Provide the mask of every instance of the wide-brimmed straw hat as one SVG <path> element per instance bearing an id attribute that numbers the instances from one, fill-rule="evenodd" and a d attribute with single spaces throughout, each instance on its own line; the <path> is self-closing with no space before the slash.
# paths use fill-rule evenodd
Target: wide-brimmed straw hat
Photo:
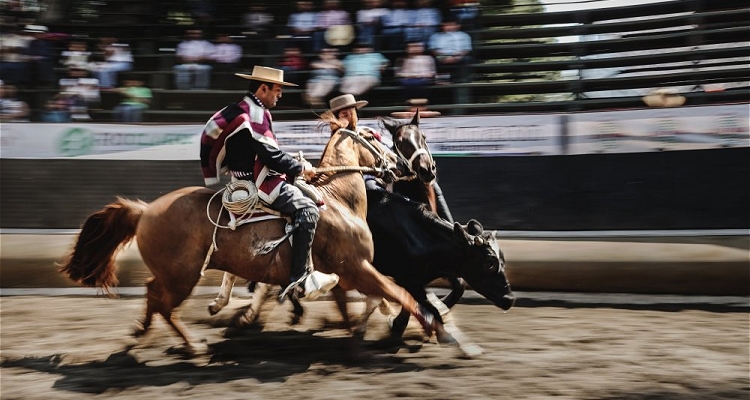
<path id="1" fill-rule="evenodd" d="M 251 75 L 244 74 L 240 73 L 235 73 L 236 76 L 246 79 L 283 85 L 286 86 L 299 86 L 296 84 L 284 81 L 284 71 L 279 69 L 261 66 L 254 66 L 253 70 Z"/>
<path id="2" fill-rule="evenodd" d="M 649 106 L 652 107 L 676 107 L 681 106 L 686 102 L 686 98 L 678 93 L 676 90 L 670 89 L 656 89 L 641 99 Z"/>
<path id="3" fill-rule="evenodd" d="M 343 109 L 354 107 L 358 109 L 368 104 L 368 101 L 361 100 L 357 102 L 352 94 L 344 94 L 334 98 L 329 101 L 330 111 L 334 113 Z"/>

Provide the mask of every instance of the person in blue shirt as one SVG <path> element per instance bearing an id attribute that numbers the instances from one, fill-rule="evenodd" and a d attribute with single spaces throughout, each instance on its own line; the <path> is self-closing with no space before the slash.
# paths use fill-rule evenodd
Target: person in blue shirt
<path id="1" fill-rule="evenodd" d="M 438 73 L 449 73 L 451 82 L 468 82 L 470 75 L 470 67 L 473 61 L 471 56 L 472 46 L 472 41 L 469 34 L 460 30 L 460 25 L 454 20 L 446 20 L 441 25 L 442 31 L 432 35 L 429 40 L 428 50 L 436 58 Z"/>

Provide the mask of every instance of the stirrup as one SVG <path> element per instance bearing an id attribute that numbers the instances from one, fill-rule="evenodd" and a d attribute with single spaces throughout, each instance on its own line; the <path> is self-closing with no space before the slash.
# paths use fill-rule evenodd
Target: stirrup
<path id="1" fill-rule="evenodd" d="M 298 297 L 299 295 L 297 288 L 301 288 L 300 284 L 304 282 L 305 280 L 311 273 L 310 271 L 306 271 L 302 276 L 290 284 L 279 294 L 278 298 L 278 302 L 283 303 L 289 295 L 289 297 L 293 296 Z M 304 294 L 304 287 L 302 291 Z"/>

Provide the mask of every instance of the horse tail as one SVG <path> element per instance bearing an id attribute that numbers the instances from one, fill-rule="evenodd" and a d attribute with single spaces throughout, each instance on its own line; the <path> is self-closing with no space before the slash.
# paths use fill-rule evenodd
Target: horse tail
<path id="1" fill-rule="evenodd" d="M 105 293 L 111 293 L 110 288 L 118 284 L 114 262 L 115 256 L 124 245 L 128 243 L 135 237 L 137 225 L 148 204 L 142 201 L 134 201 L 118 197 L 116 201 L 106 206 L 101 210 L 89 216 L 83 225 L 77 239 L 75 246 L 66 264 L 60 268 L 60 272 L 64 273 L 73 281 L 84 286 L 101 288 Z"/>

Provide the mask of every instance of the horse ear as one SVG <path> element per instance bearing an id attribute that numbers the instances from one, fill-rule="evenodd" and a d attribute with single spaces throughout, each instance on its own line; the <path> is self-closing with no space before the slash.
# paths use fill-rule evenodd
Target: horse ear
<path id="1" fill-rule="evenodd" d="M 420 126 L 419 125 L 420 118 L 419 115 L 419 110 L 418 107 L 411 122 L 410 121 L 410 125 Z"/>
<path id="2" fill-rule="evenodd" d="M 397 131 L 398 129 L 398 122 L 388 117 L 378 117 L 378 119 L 382 127 L 393 137 Z"/>
<path id="3" fill-rule="evenodd" d="M 483 226 L 477 221 L 478 220 L 472 219 L 468 222 L 467 226 L 467 230 L 469 234 L 474 235 L 481 235 L 483 232 Z"/>

